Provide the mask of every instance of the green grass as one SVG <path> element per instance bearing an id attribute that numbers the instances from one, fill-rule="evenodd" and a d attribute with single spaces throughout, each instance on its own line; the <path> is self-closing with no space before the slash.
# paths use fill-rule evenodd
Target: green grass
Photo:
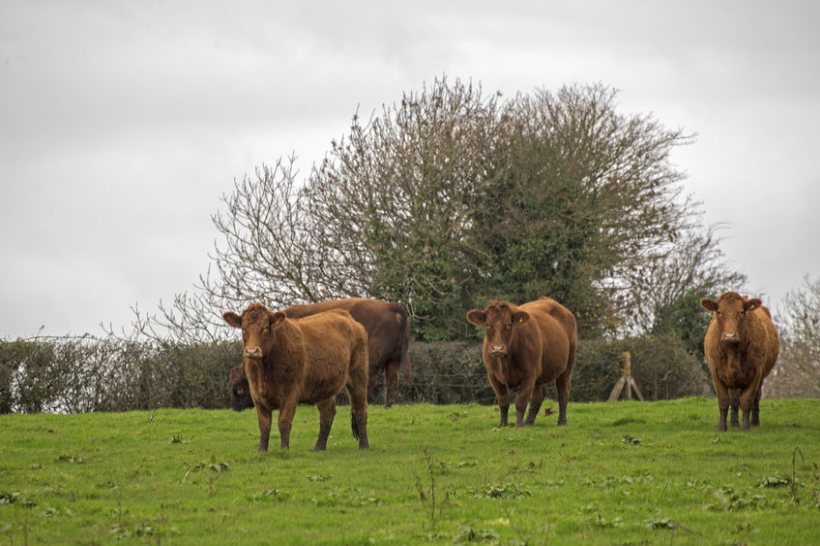
<path id="1" fill-rule="evenodd" d="M 570 403 L 567 428 L 555 426 L 556 415 L 540 416 L 534 427 L 497 429 L 497 409 L 479 405 L 370 407 L 370 451 L 359 452 L 350 432 L 349 407 L 340 407 L 326 453 L 311 452 L 319 426 L 315 408 L 299 407 L 289 450 L 258 454 L 256 418 L 253 412 L 166 410 L 113 414 L 0 416 L 0 544 L 447 544 L 467 542 L 495 544 L 820 544 L 820 400 L 765 400 L 761 406 L 762 427 L 749 432 L 716 433 L 717 409 L 715 401 L 692 398 L 668 402 Z"/>

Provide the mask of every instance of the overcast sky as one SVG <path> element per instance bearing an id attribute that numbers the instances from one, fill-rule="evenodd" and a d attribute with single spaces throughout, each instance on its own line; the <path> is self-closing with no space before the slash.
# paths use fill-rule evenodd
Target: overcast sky
<path id="1" fill-rule="evenodd" d="M 652 113 L 666 126 L 698 134 L 696 142 L 673 153 L 673 162 L 688 175 L 685 189 L 702 201 L 707 223 L 726 222 L 723 247 L 732 266 L 749 276 L 749 289 L 776 308 L 785 293 L 800 286 L 804 275 L 820 277 L 820 2 L 681 1 L 405 2 L 139 1 L 1 0 L 0 17 L 0 339 L 37 334 L 101 334 L 100 322 L 127 326 L 132 321 L 131 305 L 149 312 L 178 292 L 189 290 L 206 267 L 217 234 L 209 219 L 238 178 L 295 151 L 303 174 L 325 153 L 331 140 L 345 133 L 357 108 L 363 116 L 440 77 L 468 79 L 508 95 L 576 83 L 601 83 L 619 89 L 619 110 L 624 113 Z"/>

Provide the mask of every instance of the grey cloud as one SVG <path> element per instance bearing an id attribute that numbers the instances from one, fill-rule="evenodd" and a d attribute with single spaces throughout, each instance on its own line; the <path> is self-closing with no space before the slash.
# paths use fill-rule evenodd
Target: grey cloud
<path id="1" fill-rule="evenodd" d="M 233 182 L 259 165 L 296 151 L 303 174 L 346 129 L 357 106 L 363 117 L 440 75 L 467 78 L 508 95 L 575 82 L 600 82 L 620 88 L 620 103 L 628 112 L 653 112 L 662 123 L 699 134 L 697 143 L 674 154 L 679 167 L 691 175 L 686 186 L 703 201 L 707 219 L 730 223 L 725 248 L 736 267 L 749 274 L 751 287 L 779 298 L 807 273 L 820 274 L 820 252 L 811 251 L 819 226 L 810 204 L 819 202 L 820 172 L 813 156 L 820 145 L 820 61 L 819 4 L 807 2 L 616 2 L 419 2 L 206 2 L 40 1 L 9 0 L 0 5 L 0 254 L 7 264 L 0 287 L 0 307 L 16 311 L 0 317 L 0 336 L 30 335 L 44 322 L 51 333 L 97 331 L 97 322 L 128 322 L 134 302 L 147 309 L 189 287 L 207 264 L 207 253 L 216 235 L 208 220 Z M 759 259 L 761 243 L 768 258 Z"/>

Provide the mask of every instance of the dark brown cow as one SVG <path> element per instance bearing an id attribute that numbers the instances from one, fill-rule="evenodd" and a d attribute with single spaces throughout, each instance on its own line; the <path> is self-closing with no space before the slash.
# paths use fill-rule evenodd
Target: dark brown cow
<path id="1" fill-rule="evenodd" d="M 253 403 L 256 408 L 260 432 L 259 451 L 268 451 L 272 409 L 279 409 L 278 424 L 281 448 L 288 448 L 294 412 L 298 404 L 316 404 L 320 413 L 320 431 L 314 450 L 324 450 L 335 414 L 336 396 L 345 386 L 351 398 L 353 435 L 358 438 L 360 449 L 368 448 L 367 428 L 367 389 L 368 377 L 367 332 L 345 310 L 335 310 L 300 319 L 289 319 L 283 312 L 272 312 L 259 304 L 252 304 L 241 315 L 231 312 L 224 313 L 223 317 L 230 326 L 243 329 L 243 364 Z"/>
<path id="2" fill-rule="evenodd" d="M 229 370 L 229 384 L 231 396 L 231 405 L 232 409 L 238 412 L 248 408 L 253 408 L 254 405 L 246 375 L 244 369 L 244 363 L 239 364 Z"/>
<path id="3" fill-rule="evenodd" d="M 516 427 L 533 424 L 546 394 L 545 389 L 547 383 L 554 381 L 557 389 L 559 406 L 558 425 L 566 425 L 566 411 L 569 398 L 577 341 L 575 317 L 569 310 L 550 298 L 543 298 L 518 306 L 502 301 L 491 301 L 485 310 L 474 309 L 467 313 L 467 320 L 473 324 L 486 327 L 482 353 L 484 365 L 491 385 L 496 394 L 501 413 L 500 426 L 507 426 L 509 405 L 509 388 L 518 388 L 515 404 L 517 413 Z M 524 416 L 528 401 L 531 407 L 525 421 Z"/>
<path id="4" fill-rule="evenodd" d="M 408 356 L 408 343 L 409 339 L 407 313 L 400 304 L 370 299 L 350 298 L 305 305 L 294 305 L 281 310 L 290 318 L 300 318 L 332 309 L 346 309 L 356 321 L 362 324 L 368 333 L 369 371 L 369 392 L 373 388 L 380 375 L 385 374 L 385 408 L 395 404 L 399 371 L 402 370 L 404 375 L 410 376 L 410 364 Z M 243 368 L 241 366 L 231 370 L 229 381 L 232 408 L 238 411 L 253 406 Z"/>
<path id="5" fill-rule="evenodd" d="M 759 406 L 763 381 L 775 365 L 779 350 L 779 338 L 768 310 L 758 298 L 748 299 L 734 292 L 726 292 L 716 301 L 705 298 L 700 301 L 702 307 L 714 313 L 705 336 L 704 349 L 706 360 L 711 373 L 718 401 L 720 416 L 718 431 L 727 431 L 727 415 L 730 405 L 732 409 L 731 424 L 738 427 L 738 406 L 743 412 L 742 430 L 748 430 L 752 426 L 759 426 Z"/>

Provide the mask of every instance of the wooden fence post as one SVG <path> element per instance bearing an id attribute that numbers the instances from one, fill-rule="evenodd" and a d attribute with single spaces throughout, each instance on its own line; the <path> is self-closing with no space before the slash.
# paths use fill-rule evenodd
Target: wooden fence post
<path id="1" fill-rule="evenodd" d="M 622 377 L 618 379 L 608 399 L 609 402 L 616 401 L 619 397 L 622 391 L 626 386 L 626 396 L 631 401 L 633 389 L 635 394 L 640 401 L 645 401 L 631 373 L 631 354 L 628 352 L 623 352 L 624 364 Z"/>

